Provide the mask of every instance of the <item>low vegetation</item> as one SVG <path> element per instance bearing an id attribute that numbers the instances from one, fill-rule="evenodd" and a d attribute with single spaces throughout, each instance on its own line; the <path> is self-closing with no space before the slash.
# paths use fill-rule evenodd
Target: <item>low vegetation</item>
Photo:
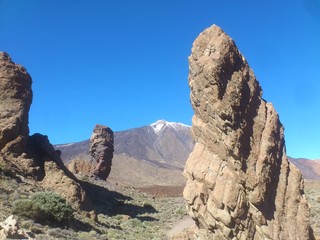
<path id="1" fill-rule="evenodd" d="M 82 212 L 73 212 L 60 196 L 50 192 L 45 192 L 38 186 L 19 179 L 10 177 L 0 174 L 0 221 L 5 220 L 10 214 L 15 213 L 21 215 L 19 222 L 20 228 L 30 231 L 35 235 L 37 240 L 74 239 L 98 239 L 122 239 L 131 240 L 157 239 L 161 240 L 166 239 L 166 234 L 175 223 L 186 216 L 186 212 L 183 197 L 170 197 L 162 196 L 158 197 L 142 192 L 141 190 L 130 187 L 107 183 L 103 181 L 94 183 L 109 189 L 113 193 L 116 200 L 112 201 L 103 199 L 102 203 L 95 202 L 95 209 L 92 213 Z M 311 222 L 316 236 L 320 237 L 320 181 L 306 181 L 306 194 L 311 206 Z M 38 218 L 39 212 L 43 213 L 44 211 L 45 221 L 43 217 Z M 40 208 L 39 205 L 45 206 L 46 210 Z"/>
<path id="2" fill-rule="evenodd" d="M 19 220 L 19 224 L 20 228 L 31 232 L 35 235 L 37 240 L 76 239 L 82 240 L 93 239 L 122 239 L 131 240 L 157 239 L 161 240 L 166 239 L 167 232 L 170 230 L 173 224 L 186 216 L 184 201 L 182 197 L 168 197 L 164 196 L 158 197 L 146 193 L 132 187 L 121 186 L 103 181 L 95 182 L 94 183 L 109 189 L 113 195 L 108 199 L 101 199 L 101 202 L 94 202 L 95 207 L 92 212 L 73 212 L 61 197 L 51 192 L 44 192 L 41 187 L 31 182 L 22 181 L 18 178 L 7 177 L 0 174 L 0 221 L 4 220 L 10 215 L 14 213 L 20 215 Z"/>
<path id="3" fill-rule="evenodd" d="M 61 223 L 71 219 L 74 211 L 64 198 L 53 192 L 38 192 L 33 194 L 30 198 L 26 199 L 21 199 L 13 201 L 13 213 L 21 216 L 28 217 L 32 219 L 37 221 L 52 222 L 56 222 Z"/>
<path id="4" fill-rule="evenodd" d="M 306 180 L 305 183 L 305 192 L 309 203 L 311 208 L 310 209 L 311 226 L 312 226 L 316 239 L 320 239 L 320 181 L 314 180 Z"/>

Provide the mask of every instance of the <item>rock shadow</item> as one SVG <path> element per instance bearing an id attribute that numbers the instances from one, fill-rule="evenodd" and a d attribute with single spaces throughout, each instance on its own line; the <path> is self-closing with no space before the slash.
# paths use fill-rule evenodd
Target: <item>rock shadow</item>
<path id="1" fill-rule="evenodd" d="M 94 211 L 98 214 L 102 214 L 110 216 L 121 215 L 127 215 L 131 218 L 136 218 L 142 221 L 158 221 L 157 219 L 152 217 L 141 216 L 139 215 L 150 213 L 155 213 L 159 212 L 151 205 L 145 206 L 146 207 L 133 204 L 128 201 L 134 200 L 129 196 L 127 196 L 118 192 L 109 190 L 104 187 L 88 182 L 78 180 L 81 185 L 82 186 L 91 202 L 90 206 L 86 206 L 84 210 L 89 211 Z"/>

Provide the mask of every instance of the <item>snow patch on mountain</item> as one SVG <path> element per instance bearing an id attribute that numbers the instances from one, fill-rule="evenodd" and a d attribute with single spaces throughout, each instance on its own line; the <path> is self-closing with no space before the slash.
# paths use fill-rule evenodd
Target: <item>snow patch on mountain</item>
<path id="1" fill-rule="evenodd" d="M 160 133 L 161 131 L 167 127 L 170 127 L 176 130 L 183 128 L 190 128 L 190 126 L 181 123 L 173 122 L 169 122 L 165 120 L 159 120 L 150 125 L 153 129 L 156 134 Z"/>
<path id="2" fill-rule="evenodd" d="M 56 147 L 68 147 L 75 144 L 76 143 L 69 143 L 67 144 L 59 144 L 53 145 Z"/>

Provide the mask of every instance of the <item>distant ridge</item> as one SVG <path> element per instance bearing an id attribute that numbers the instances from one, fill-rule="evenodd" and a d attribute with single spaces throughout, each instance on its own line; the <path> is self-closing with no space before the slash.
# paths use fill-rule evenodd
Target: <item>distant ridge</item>
<path id="1" fill-rule="evenodd" d="M 110 177 L 129 184 L 138 185 L 182 185 L 186 182 L 182 176 L 183 168 L 188 157 L 193 148 L 194 144 L 192 139 L 190 126 L 176 122 L 171 122 L 164 120 L 159 120 L 146 126 L 115 132 L 115 151 L 112 169 Z M 73 159 L 84 159 L 90 161 L 91 158 L 88 153 L 89 145 L 89 139 L 79 142 L 55 145 L 55 148 L 62 151 L 62 158 L 66 165 Z M 299 168 L 305 179 L 320 179 L 320 160 L 311 160 L 303 158 L 294 158 L 288 157 L 290 162 Z"/>
<path id="2" fill-rule="evenodd" d="M 185 163 L 194 145 L 191 134 L 191 127 L 184 124 L 176 122 L 171 122 L 164 120 L 159 120 L 149 125 L 118 132 L 114 132 L 114 146 L 115 150 L 112 169 L 110 177 L 135 185 L 183 185 L 185 181 L 181 174 Z M 88 154 L 89 144 L 89 140 L 84 140 L 83 142 L 55 145 L 55 148 L 62 151 L 62 158 L 66 165 L 73 159 L 84 159 L 90 162 L 91 158 Z"/>
<path id="3" fill-rule="evenodd" d="M 306 179 L 320 180 L 320 160 L 312 160 L 304 158 L 294 158 L 288 157 L 289 161 L 293 163 L 299 169 L 301 173 L 304 177 Z"/>

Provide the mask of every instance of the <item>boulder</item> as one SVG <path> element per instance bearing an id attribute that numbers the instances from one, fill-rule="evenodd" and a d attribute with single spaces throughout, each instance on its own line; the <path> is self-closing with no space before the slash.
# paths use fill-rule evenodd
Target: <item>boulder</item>
<path id="1" fill-rule="evenodd" d="M 197 235 L 199 239 L 313 239 L 309 218 L 309 209 L 304 190 L 304 184 L 303 179 L 296 167 L 288 162 L 285 149 L 284 129 L 272 104 L 265 101 L 262 97 L 262 90 L 246 60 L 237 48 L 233 40 L 217 26 L 213 25 L 200 34 L 193 44 L 192 52 L 189 58 L 189 84 L 191 91 L 190 97 L 194 113 L 192 121 L 192 132 L 196 144 L 185 166 L 184 175 L 187 179 L 184 195 L 190 215 L 195 221 L 198 228 Z"/>
<path id="2" fill-rule="evenodd" d="M 97 124 L 94 129 L 90 139 L 91 144 L 89 152 L 92 157 L 96 162 L 95 169 L 94 167 L 93 174 L 96 176 L 104 180 L 106 180 L 109 175 L 111 171 L 112 160 L 113 156 L 114 148 L 114 135 L 112 130 L 108 127 L 98 124 Z"/>
<path id="3" fill-rule="evenodd" d="M 0 239 L 6 240 L 7 239 L 22 239 L 35 240 L 35 235 L 30 232 L 23 230 L 19 228 L 18 221 L 16 217 L 12 215 L 10 215 L 7 219 L 2 222 L 0 222 Z"/>

